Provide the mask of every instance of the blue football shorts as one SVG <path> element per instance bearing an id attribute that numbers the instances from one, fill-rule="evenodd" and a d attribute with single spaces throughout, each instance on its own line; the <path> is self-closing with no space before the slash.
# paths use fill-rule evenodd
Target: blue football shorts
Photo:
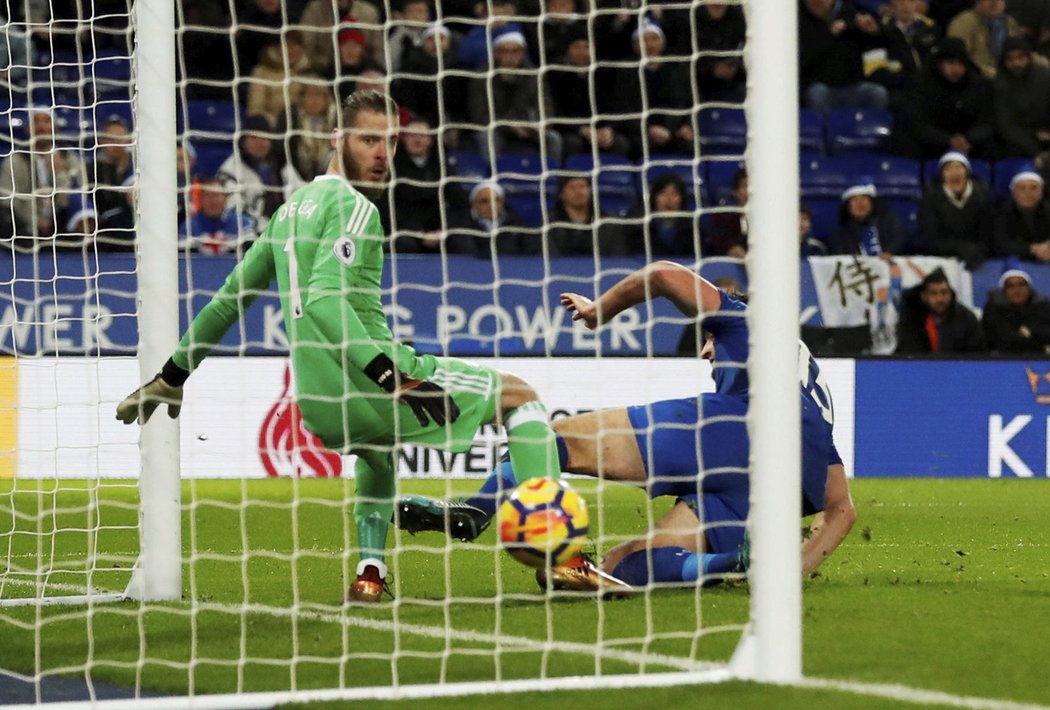
<path id="1" fill-rule="evenodd" d="M 647 486 L 650 497 L 673 495 L 689 506 L 703 521 L 709 552 L 735 551 L 742 544 L 749 505 L 749 439 L 746 422 L 747 399 L 708 392 L 698 397 L 668 400 L 627 408 L 647 475 Z M 802 396 L 803 460 L 803 516 L 823 509 L 824 489 L 828 464 L 841 462 L 831 438 L 832 426 L 824 421 L 818 407 Z"/>

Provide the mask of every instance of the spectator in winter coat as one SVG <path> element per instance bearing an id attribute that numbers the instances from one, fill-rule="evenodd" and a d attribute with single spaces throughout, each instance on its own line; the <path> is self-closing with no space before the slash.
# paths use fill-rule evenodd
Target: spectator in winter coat
<path id="1" fill-rule="evenodd" d="M 883 46 L 885 42 L 877 21 L 870 15 L 858 12 L 850 0 L 801 0 L 798 16 L 800 85 L 805 107 L 823 112 L 842 107 L 875 108 L 884 109 L 889 97 L 885 88 L 873 82 L 866 81 L 863 72 L 863 54 L 872 49 Z"/>
<path id="2" fill-rule="evenodd" d="M 995 157 L 995 136 L 992 85 L 969 60 L 961 40 L 948 39 L 935 50 L 933 60 L 925 68 L 919 85 L 912 95 L 898 123 L 915 141 L 915 156 L 924 160 L 934 158 L 952 149 L 972 157 L 991 159 Z"/>
<path id="3" fill-rule="evenodd" d="M 985 351 L 985 341 L 980 324 L 973 312 L 957 302 L 955 294 L 943 270 L 938 268 L 927 276 L 920 284 L 906 291 L 902 299 L 896 354 L 924 354 L 976 353 Z"/>
<path id="4" fill-rule="evenodd" d="M 992 247 L 993 256 L 1014 257 L 1031 261 L 1050 262 L 1050 205 L 1045 199 L 1043 178 L 1037 173 L 1030 171 L 1022 171 L 1014 176 L 1010 181 L 1011 199 L 1002 208 L 996 221 Z"/>
<path id="5" fill-rule="evenodd" d="M 885 204 L 878 200 L 875 184 L 861 183 L 847 189 L 842 193 L 838 227 L 829 241 L 828 252 L 834 255 L 852 255 L 890 257 L 901 252 L 904 240 L 901 225 L 895 215 Z"/>
<path id="6" fill-rule="evenodd" d="M 480 258 L 492 258 L 525 254 L 541 254 L 539 238 L 524 233 L 524 225 L 519 216 L 506 205 L 504 189 L 494 181 L 478 183 L 470 192 L 468 201 L 469 207 L 453 216 L 449 228 L 446 247 L 449 253 L 471 254 Z"/>
<path id="7" fill-rule="evenodd" d="M 1003 155 L 1033 157 L 1039 152 L 1050 148 L 1050 68 L 1032 62 L 1032 53 L 1026 41 L 1020 38 L 1010 38 L 1006 40 L 1000 70 L 994 82 L 995 121 Z"/>
<path id="8" fill-rule="evenodd" d="M 1005 13 L 1005 0 L 976 0 L 972 8 L 961 12 L 947 25 L 947 35 L 962 41 L 969 56 L 984 75 L 990 78 L 995 78 L 1003 52 L 1005 42 L 1008 37 L 1020 35 L 1020 26 L 1009 16 Z"/>
<path id="9" fill-rule="evenodd" d="M 888 13 L 883 17 L 881 29 L 886 43 L 886 63 L 874 69 L 868 76 L 888 89 L 891 95 L 891 101 L 917 86 L 923 68 L 941 37 L 940 29 L 933 20 L 919 12 L 917 0 L 891 0 Z"/>
<path id="10" fill-rule="evenodd" d="M 549 255 L 554 256 L 593 256 L 596 251 L 599 257 L 624 256 L 630 253 L 622 226 L 608 221 L 610 216 L 595 204 L 590 179 L 587 175 L 571 174 L 562 179 L 556 203 L 549 218 L 546 233 Z"/>
<path id="11" fill-rule="evenodd" d="M 986 184 L 972 176 L 970 161 L 962 153 L 951 151 L 940 157 L 939 179 L 927 187 L 919 208 L 919 226 L 920 240 L 925 243 L 925 251 L 934 255 L 961 258 L 971 270 L 977 267 L 988 257 L 993 237 L 995 215 L 991 196 Z"/>
<path id="12" fill-rule="evenodd" d="M 990 290 L 982 317 L 982 324 L 990 351 L 1006 354 L 1029 353 L 1050 354 L 1050 300 L 1033 290 L 1030 276 L 1023 270 L 1012 269 L 1005 272 L 1000 279 L 998 288 Z"/>

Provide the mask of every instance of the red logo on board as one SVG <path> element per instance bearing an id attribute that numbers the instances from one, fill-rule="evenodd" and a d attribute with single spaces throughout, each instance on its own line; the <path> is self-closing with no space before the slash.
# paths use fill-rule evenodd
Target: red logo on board
<path id="1" fill-rule="evenodd" d="M 342 458 L 338 453 L 325 449 L 321 440 L 304 426 L 302 416 L 291 391 L 291 376 L 290 365 L 286 365 L 284 373 L 284 387 L 278 400 L 265 417 L 259 435 L 259 451 L 261 460 L 269 476 L 336 477 L 342 474 Z"/>

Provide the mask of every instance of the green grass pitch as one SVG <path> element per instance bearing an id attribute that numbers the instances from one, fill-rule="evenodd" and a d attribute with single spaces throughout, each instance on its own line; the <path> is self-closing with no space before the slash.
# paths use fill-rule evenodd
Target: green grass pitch
<path id="1" fill-rule="evenodd" d="M 343 610 L 337 605 L 355 563 L 349 480 L 254 481 L 187 481 L 183 489 L 183 544 L 193 563 L 184 567 L 184 602 L 167 604 L 120 603 L 95 606 L 88 615 L 82 607 L 0 608 L 0 668 L 27 673 L 39 670 L 83 676 L 83 664 L 91 662 L 93 679 L 160 693 L 211 693 L 462 681 L 677 670 L 728 657 L 736 642 L 749 600 L 743 582 L 704 590 L 661 590 L 624 601 L 542 596 L 528 570 L 497 550 L 492 529 L 471 545 L 447 545 L 441 534 L 395 535 L 402 550 L 389 558 L 400 603 Z M 1046 481 L 854 480 L 858 524 L 838 552 L 804 586 L 804 666 L 807 676 L 904 685 L 952 694 L 1050 704 L 1050 675 L 1045 672 L 1050 624 L 1050 497 Z M 135 489 L 129 486 L 68 484 L 56 495 L 47 484 L 0 482 L 0 553 L 14 565 L 34 569 L 55 548 L 56 565 L 73 571 L 51 575 L 55 593 L 85 585 L 90 552 L 110 571 L 93 574 L 95 587 L 120 591 L 137 548 Z M 625 692 L 530 694 L 497 700 L 504 708 L 571 706 L 693 707 L 701 699 L 726 707 L 886 707 L 890 701 L 825 690 L 781 689 L 741 683 Z M 647 501 L 639 491 L 611 484 L 599 496 L 592 482 L 574 481 L 592 505 L 592 528 L 612 542 L 640 532 L 645 526 Z M 446 494 L 445 481 L 405 481 L 405 491 Z M 32 594 L 14 575 L 2 587 L 3 598 Z M 463 699 L 414 701 L 411 707 L 462 708 Z M 109 529 L 96 537 L 83 532 L 97 521 Z M 458 480 L 452 489 L 465 493 L 475 482 Z M 657 501 L 658 515 L 670 502 Z M 381 707 L 410 707 L 407 701 Z"/>

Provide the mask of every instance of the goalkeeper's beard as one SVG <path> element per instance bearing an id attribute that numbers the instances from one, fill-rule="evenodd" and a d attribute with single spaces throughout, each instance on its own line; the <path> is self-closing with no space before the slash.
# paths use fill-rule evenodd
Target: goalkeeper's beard
<path id="1" fill-rule="evenodd" d="M 343 174 L 362 194 L 374 201 L 381 196 L 388 182 L 390 174 L 389 163 L 384 166 L 382 177 L 377 181 L 368 175 L 370 171 L 359 164 L 352 155 L 348 140 L 343 145 L 341 157 Z"/>

